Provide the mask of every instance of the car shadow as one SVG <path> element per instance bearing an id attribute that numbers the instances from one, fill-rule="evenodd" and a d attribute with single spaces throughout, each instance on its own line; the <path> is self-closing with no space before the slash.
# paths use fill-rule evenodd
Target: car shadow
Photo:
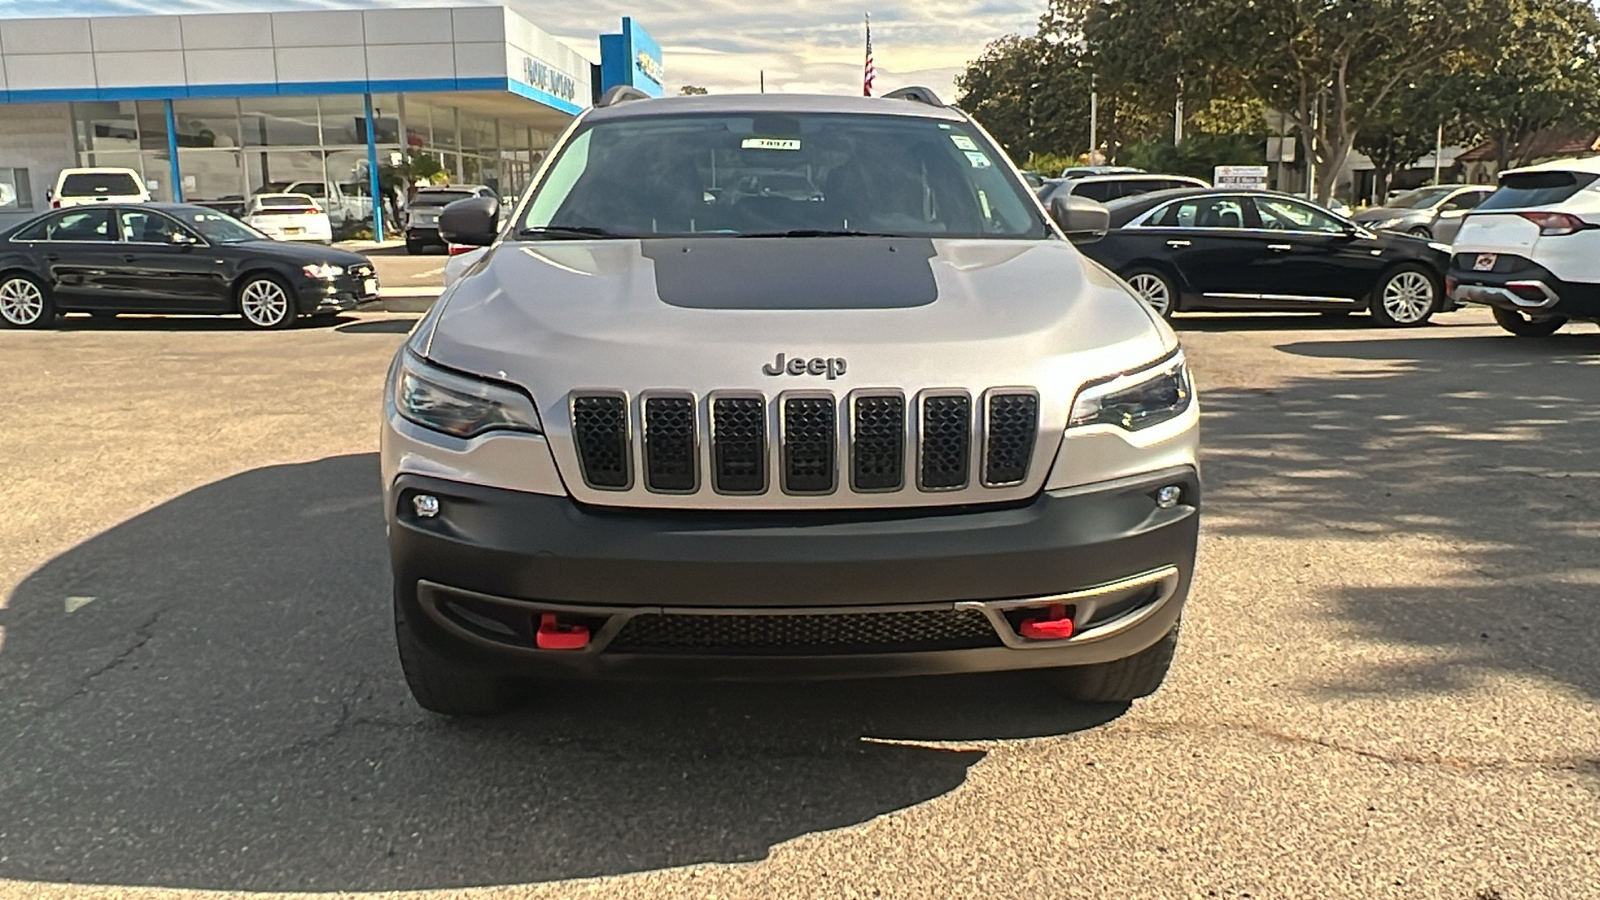
<path id="1" fill-rule="evenodd" d="M 0 879 L 255 891 L 371 891 L 513 884 L 765 857 L 774 844 L 813 832 L 853 825 L 951 792 L 985 754 L 981 741 L 1072 733 L 1113 721 L 1127 706 L 1076 706 L 1059 701 L 1024 674 L 812 684 L 546 683 L 519 713 L 486 721 L 449 721 L 422 712 L 406 694 L 395 657 L 376 455 L 366 454 L 253 470 L 181 495 L 70 549 L 21 581 L 0 614 L 0 836 Z"/>
<path id="2" fill-rule="evenodd" d="M 1316 313 L 1187 313 L 1179 312 L 1170 319 L 1170 323 L 1177 332 L 1209 332 L 1316 331 L 1320 330 L 1345 331 L 1368 329 L 1381 329 L 1387 333 L 1394 333 L 1380 325 L 1369 315 L 1364 313 L 1344 315 L 1324 315 Z M 1484 326 L 1483 321 L 1442 312 L 1434 317 L 1422 328 L 1424 333 L 1436 329 L 1449 329 Z"/>
<path id="3" fill-rule="evenodd" d="M 358 334 L 409 334 L 417 324 L 418 318 L 413 315 L 403 318 L 372 320 L 347 321 L 343 324 L 339 324 L 334 330 L 341 333 Z"/>
<path id="4" fill-rule="evenodd" d="M 264 330 L 250 325 L 239 315 L 194 315 L 120 314 L 113 317 L 99 317 L 75 313 L 58 317 L 51 330 L 74 332 L 232 332 L 255 332 Z M 341 314 L 301 317 L 290 330 L 328 328 L 360 320 Z"/>
<path id="5" fill-rule="evenodd" d="M 1583 332 L 1536 340 L 1500 335 L 1447 334 L 1429 329 L 1402 338 L 1291 340 L 1275 349 L 1295 356 L 1352 365 L 1293 377 L 1266 387 L 1202 389 L 1206 434 L 1205 457 L 1211 535 L 1369 543 L 1377 555 L 1394 541 L 1429 547 L 1456 576 L 1444 579 L 1395 567 L 1382 586 L 1339 587 L 1322 610 L 1349 624 L 1355 634 L 1394 644 L 1435 650 L 1403 665 L 1341 665 L 1341 675 L 1324 687 L 1333 695 L 1454 691 L 1490 672 L 1551 680 L 1600 699 L 1600 670 L 1594 650 L 1600 629 L 1600 456 L 1600 334 Z"/>

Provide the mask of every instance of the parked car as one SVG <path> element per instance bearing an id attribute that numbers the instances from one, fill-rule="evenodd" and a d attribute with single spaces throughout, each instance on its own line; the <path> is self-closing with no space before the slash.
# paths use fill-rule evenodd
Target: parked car
<path id="1" fill-rule="evenodd" d="M 454 201 L 479 197 L 494 197 L 495 193 L 490 187 L 479 185 L 420 187 L 408 205 L 405 233 L 406 249 L 409 254 L 417 254 L 432 246 L 445 247 L 446 243 L 439 235 L 438 218 L 443 208 Z"/>
<path id="2" fill-rule="evenodd" d="M 1519 337 L 1551 335 L 1572 319 L 1600 322 L 1600 158 L 1559 160 L 1501 173 L 1498 188 L 1469 214 L 1456 237 L 1449 273 L 1450 295 L 1458 300 L 1489 305 L 1499 325 Z"/>
<path id="3" fill-rule="evenodd" d="M 255 195 L 250 200 L 242 220 L 251 227 L 276 240 L 332 243 L 333 233 L 329 216 L 309 195 L 284 193 Z"/>
<path id="4" fill-rule="evenodd" d="M 1366 309 L 1383 326 L 1423 325 L 1437 311 L 1450 307 L 1441 287 L 1449 248 L 1407 235 L 1373 232 L 1298 197 L 1261 191 L 1195 189 L 1150 194 L 1109 203 L 1111 228 L 1101 240 L 1080 245 L 1083 252 L 1121 276 L 1164 317 L 1180 311 L 1317 311 L 1341 314 Z"/>
<path id="5" fill-rule="evenodd" d="M 70 208 L 40 215 L 0 235 L 0 325 L 17 328 L 49 327 L 61 313 L 84 312 L 100 315 L 127 313 L 239 314 L 252 326 L 271 329 L 292 326 L 299 316 L 334 313 L 377 299 L 377 278 L 367 258 L 337 249 L 277 241 L 215 210 L 192 204 L 113 204 Z"/>
<path id="6" fill-rule="evenodd" d="M 301 194 L 315 199 L 328 216 L 333 227 L 342 227 L 352 222 L 360 222 L 372 217 L 371 198 L 364 193 L 360 193 L 362 186 L 351 187 L 333 182 L 309 181 L 298 181 L 277 188 L 275 184 L 263 187 L 257 194 Z"/>
<path id="7" fill-rule="evenodd" d="M 1140 168 L 1124 166 L 1102 165 L 1098 166 L 1085 166 L 1069 167 L 1063 170 L 1060 179 L 1070 179 L 1101 175 L 1142 174 L 1147 171 Z"/>
<path id="8" fill-rule="evenodd" d="M 1104 203 L 1121 198 L 1157 191 L 1188 187 L 1205 188 L 1210 186 L 1207 182 L 1193 177 L 1177 175 L 1153 175 L 1136 172 L 1122 174 L 1095 174 L 1052 181 L 1039 191 L 1040 200 L 1047 205 L 1054 196 L 1077 196 Z"/>
<path id="9" fill-rule="evenodd" d="M 441 215 L 447 241 L 492 249 L 416 329 L 394 358 L 383 408 L 382 463 L 400 662 L 413 695 L 423 707 L 449 715 L 494 714 L 516 703 L 519 679 L 667 671 L 801 677 L 1013 669 L 1046 670 L 1072 698 L 1120 702 L 1155 691 L 1170 663 L 1193 565 L 1201 494 L 1195 467 L 1199 412 L 1177 337 L 1126 288 L 1063 241 L 998 147 L 963 113 L 919 89 L 878 98 L 755 94 L 651 99 L 617 88 L 578 118 L 504 231 L 495 197 L 456 201 Z M 709 190 L 773 166 L 816 177 L 823 199 L 733 197 Z M 1102 207 L 1062 197 L 1056 215 L 1076 231 L 1104 224 Z"/>
<path id="10" fill-rule="evenodd" d="M 96 203 L 141 203 L 151 201 L 151 196 L 139 173 L 129 168 L 101 167 L 97 168 L 70 168 L 62 170 L 49 194 L 52 208 L 63 208 Z"/>
<path id="11" fill-rule="evenodd" d="M 1467 213 L 1483 202 L 1495 189 L 1489 185 L 1440 185 L 1421 188 L 1401 194 L 1380 207 L 1372 207 L 1353 214 L 1352 220 L 1374 230 L 1395 231 L 1449 243 L 1455 238 Z"/>

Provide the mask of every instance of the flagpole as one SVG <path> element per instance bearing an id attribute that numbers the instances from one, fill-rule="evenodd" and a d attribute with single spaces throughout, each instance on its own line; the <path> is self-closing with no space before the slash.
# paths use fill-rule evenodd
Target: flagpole
<path id="1" fill-rule="evenodd" d="M 870 11 L 865 14 L 866 48 L 863 75 L 863 96 L 871 98 L 875 79 L 875 63 L 873 57 L 870 20 Z"/>

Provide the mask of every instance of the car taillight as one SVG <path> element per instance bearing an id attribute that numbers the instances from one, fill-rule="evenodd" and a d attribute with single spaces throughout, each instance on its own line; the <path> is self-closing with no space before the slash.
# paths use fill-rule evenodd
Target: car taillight
<path id="1" fill-rule="evenodd" d="M 1520 216 L 1539 226 L 1541 236 L 1555 236 L 1572 234 L 1589 227 L 1584 221 L 1570 214 L 1549 212 L 1522 212 Z"/>
<path id="2" fill-rule="evenodd" d="M 460 245 L 450 244 L 448 247 L 448 254 L 452 256 L 464 254 L 479 248 L 471 245 Z"/>

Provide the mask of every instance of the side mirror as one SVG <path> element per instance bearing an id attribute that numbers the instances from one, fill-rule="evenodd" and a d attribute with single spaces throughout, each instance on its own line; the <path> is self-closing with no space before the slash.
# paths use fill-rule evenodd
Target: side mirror
<path id="1" fill-rule="evenodd" d="M 1108 208 L 1093 200 L 1078 196 L 1057 194 L 1049 202 L 1048 210 L 1051 217 L 1073 242 L 1085 243 L 1097 240 L 1110 230 L 1110 214 Z"/>
<path id="2" fill-rule="evenodd" d="M 445 206 L 439 217 L 438 226 L 442 238 L 449 243 L 470 246 L 486 246 L 493 243 L 499 232 L 500 202 L 493 197 L 474 197 L 453 202 Z"/>

